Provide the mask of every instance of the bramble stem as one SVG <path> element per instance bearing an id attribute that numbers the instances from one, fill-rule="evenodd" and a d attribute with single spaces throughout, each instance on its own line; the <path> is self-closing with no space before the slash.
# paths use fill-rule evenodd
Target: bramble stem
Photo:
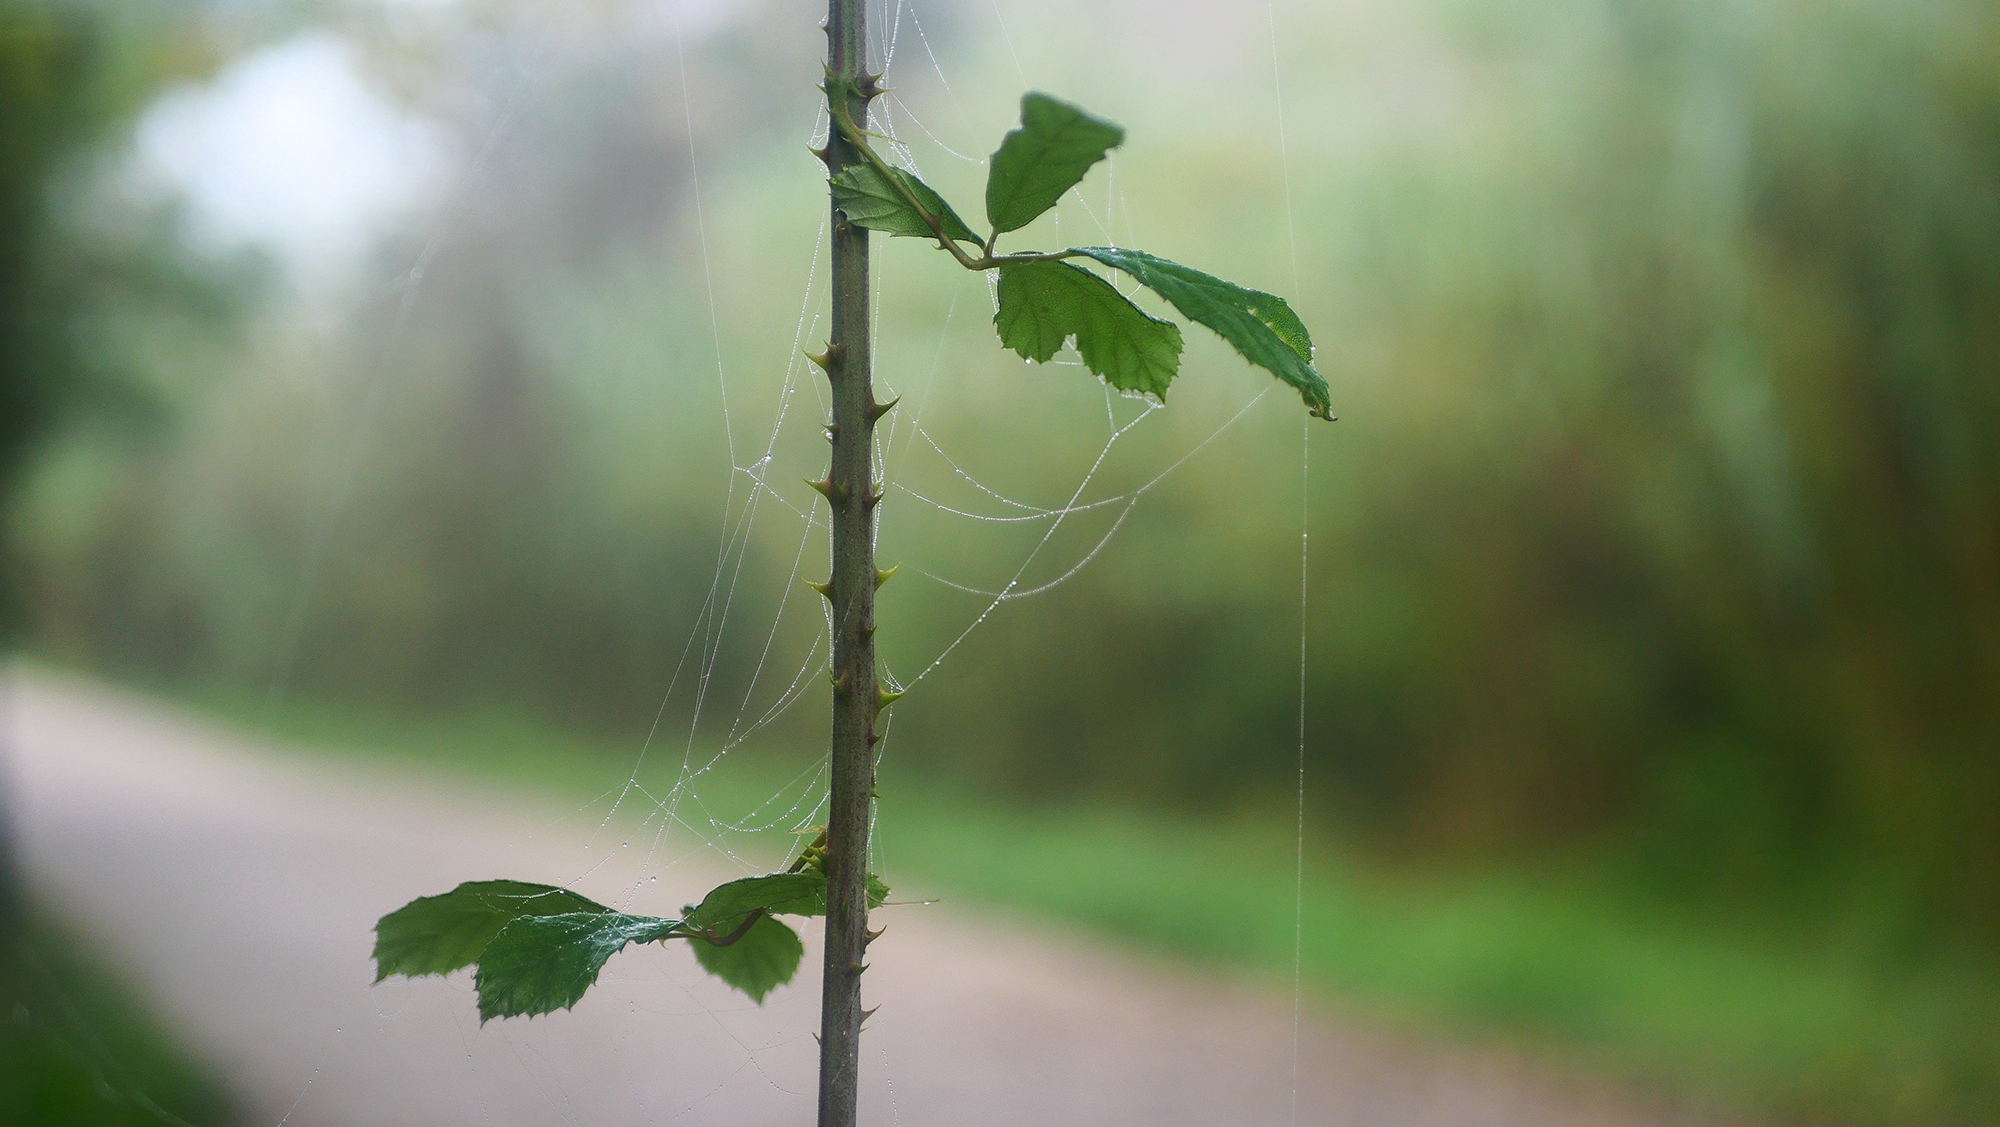
<path id="1" fill-rule="evenodd" d="M 872 434 L 875 422 L 869 330 L 869 243 L 867 230 L 850 224 L 837 207 L 832 210 L 832 328 L 825 369 L 832 392 L 832 450 L 825 494 L 831 511 L 832 549 L 831 601 L 833 610 L 831 788 L 826 837 L 827 904 L 820 1046 L 819 1127 L 855 1127 L 858 1090 L 860 983 L 867 937 L 866 863 L 873 779 L 872 744 L 877 695 L 873 610 L 876 585 L 872 530 Z M 874 82 L 866 76 L 865 0 L 829 0 L 827 82 L 828 111 L 835 121 L 863 119 Z M 841 130 L 833 129 L 826 145 L 829 176 L 868 159 Z"/>

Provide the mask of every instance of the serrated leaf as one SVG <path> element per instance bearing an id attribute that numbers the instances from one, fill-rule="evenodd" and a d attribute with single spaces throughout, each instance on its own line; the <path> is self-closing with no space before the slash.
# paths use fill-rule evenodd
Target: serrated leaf
<path id="1" fill-rule="evenodd" d="M 783 873 L 742 879 L 719 887 L 698 907 L 689 907 L 687 924 L 692 928 L 710 928 L 725 935 L 728 929 L 713 924 L 740 920 L 748 911 L 760 906 L 773 913 L 812 917 L 825 915 L 825 877 L 815 869 L 799 873 Z M 869 908 L 880 907 L 890 889 L 877 875 L 870 873 L 866 877 Z M 812 881 L 810 893 L 792 897 L 790 883 L 781 883 L 765 886 L 773 877 L 798 877 Z M 758 905 L 757 900 L 768 896 L 772 903 Z"/>
<path id="2" fill-rule="evenodd" d="M 865 879 L 868 904 L 869 908 L 879 907 L 886 898 L 889 888 L 875 873 L 868 873 Z M 811 906 L 809 911 L 797 911 L 789 914 L 816 916 L 825 915 L 825 903 L 823 892 Z"/>
<path id="3" fill-rule="evenodd" d="M 723 884 L 710 892 L 698 906 L 688 912 L 686 923 L 690 929 L 716 931 L 723 934 L 732 929 L 749 913 L 760 908 L 776 914 L 817 915 L 825 913 L 825 876 L 817 871 L 810 870 L 796 873 L 779 873 L 743 878 Z"/>
<path id="4" fill-rule="evenodd" d="M 517 918 L 503 927 L 482 952 L 475 980 L 482 1023 L 494 1017 L 533 1016 L 572 1007 L 594 983 L 607 960 L 629 944 L 662 940 L 682 925 L 681 921 L 602 910 Z"/>
<path id="5" fill-rule="evenodd" d="M 946 236 L 978 245 L 981 241 L 950 205 L 912 173 L 898 169 L 882 170 L 871 164 L 864 163 L 847 167 L 830 179 L 835 204 L 855 225 L 899 236 L 936 237 L 931 227 L 897 188 L 893 180 L 907 186 L 924 208 L 940 219 Z"/>
<path id="6" fill-rule="evenodd" d="M 1003 344 L 1030 360 L 1046 363 L 1072 336 L 1087 367 L 1114 387 L 1163 397 L 1178 369 L 1182 340 L 1178 325 L 1147 315 L 1102 277 L 1068 263 L 1044 261 L 1003 265 L 998 285 L 999 307 L 994 323 Z"/>
<path id="7" fill-rule="evenodd" d="M 464 882 L 448 893 L 420 898 L 381 918 L 376 927 L 375 957 L 378 983 L 391 974 L 418 976 L 449 973 L 478 961 L 484 949 L 503 928 L 518 918 L 580 912 L 603 912 L 609 909 L 575 893 L 550 885 L 507 880 Z"/>
<path id="8" fill-rule="evenodd" d="M 1250 362 L 1264 368 L 1297 390 L 1312 413 L 1330 419 L 1330 393 L 1324 380 L 1311 365 L 1313 349 L 1305 326 L 1282 298 L 1235 285 L 1189 267 L 1140 251 L 1103 247 L 1073 248 L 1076 252 L 1124 272 L 1155 291 L 1188 318 L 1215 331 Z"/>
<path id="9" fill-rule="evenodd" d="M 729 946 L 719 946 L 701 938 L 690 939 L 698 964 L 759 1004 L 772 990 L 792 980 L 802 960 L 803 945 L 795 930 L 767 914 L 754 923 L 746 933 Z"/>
<path id="10" fill-rule="evenodd" d="M 1022 99 L 1021 127 L 1008 133 L 990 161 L 986 197 L 987 217 L 996 232 L 1008 232 L 1023 227 L 1056 203 L 1109 149 L 1123 143 L 1123 128 L 1041 92 L 1029 92 Z"/>

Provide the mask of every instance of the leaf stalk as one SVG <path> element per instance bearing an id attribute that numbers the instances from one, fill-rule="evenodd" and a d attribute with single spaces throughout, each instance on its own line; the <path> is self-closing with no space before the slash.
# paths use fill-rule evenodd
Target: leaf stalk
<path id="1" fill-rule="evenodd" d="M 883 173 L 885 178 L 932 231 L 941 246 L 968 270 L 983 271 L 1011 264 L 1057 261 L 1082 256 L 1076 249 L 1048 252 L 1019 252 L 997 256 L 992 252 L 1000 234 L 997 230 L 990 234 L 978 257 L 973 257 L 945 233 L 942 217 L 926 206 L 895 172 L 899 171 L 876 154 L 868 143 L 868 137 L 878 136 L 858 127 L 843 109 L 833 106 L 834 93 L 842 84 L 830 79 L 828 84 L 829 112 L 837 133 L 862 160 Z"/>

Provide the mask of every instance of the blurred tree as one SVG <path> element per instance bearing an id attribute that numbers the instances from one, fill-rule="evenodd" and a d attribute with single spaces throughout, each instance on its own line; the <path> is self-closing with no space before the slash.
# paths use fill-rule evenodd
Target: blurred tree
<path id="1" fill-rule="evenodd" d="M 1405 844 L 1485 851 L 1637 831 L 1660 874 L 1767 902 L 1833 894 L 1901 935 L 2000 931 L 2000 755 L 2000 408 L 2000 79 L 1995 21 L 1981 5 L 1849 6 L 1808 17 L 1764 5 L 1581 4 L 1509 25 L 1479 25 L 1483 127 L 1507 142 L 1474 158 L 1429 153 L 1398 187 L 1423 193 L 1379 212 L 1392 262 L 1377 313 L 1395 328 L 1397 386 L 1451 388 L 1424 408 L 1395 411 L 1405 448 L 1426 450 L 1361 490 L 1360 521 L 1341 533 L 1369 574 L 1360 588 L 1394 594 L 1385 632 L 1333 637 L 1317 743 Z M 1419 236 L 1455 250 L 1429 259 L 1412 249 Z M 1571 60 L 1563 80 L 1548 79 L 1551 54 Z"/>
<path id="2" fill-rule="evenodd" d="M 187 22 L 190 13 L 149 5 L 104 5 L 10 0 L 0 4 L 0 204 L 0 448 L 0 660 L 15 645 L 23 619 L 15 523 L 20 489 L 33 456 L 62 428 L 90 410 L 145 411 L 147 399 L 82 331 L 90 313 L 112 293 L 137 292 L 213 315 L 226 303 L 213 281 L 186 272 L 158 237 L 133 244 L 94 238 L 78 212 L 103 152 L 161 82 L 205 67 L 209 57 Z M 27 1123 L 43 1113 L 90 1114 L 95 1090 L 77 1104 L 61 1082 L 39 1074 L 53 1066 L 36 1055 L 31 1032 L 10 1020 L 2 1034 L 0 1119 Z M 27 911 L 17 861 L 4 776 L 0 773 L 0 996 L 22 1000 L 30 965 Z M 119 1111 L 103 1122 L 127 1121 Z"/>
<path id="3" fill-rule="evenodd" d="M 1434 116 L 1383 114 L 1379 135 L 1312 165 L 1325 287 L 1357 294 L 1333 321 L 1354 426 L 1317 448 L 1311 773 L 1346 831 L 1401 856 L 1484 860 L 1586 846 L 1622 848 L 1674 894 L 1839 914 L 1890 949 L 2000 930 L 2000 483 L 2000 46 L 1990 5 L 1850 5 L 1818 12 L 1772 3 L 1573 0 L 1522 11 L 1496 4 L 1436 9 Z M 1296 714 L 1283 654 L 1244 643 L 1289 630 L 1283 575 L 1289 513 L 1167 489 L 1136 513 L 1108 554 L 1040 612 L 998 618 L 969 644 L 953 709 L 911 710 L 899 723 L 918 754 L 1032 794 L 1109 793 L 1199 807 L 1288 785 Z M 1212 531 L 1212 547 L 1151 566 L 1152 529 L 1192 518 Z M 1113 669 L 1145 653 L 1148 673 L 1113 696 L 1076 668 Z M 1358 74 L 1333 113 L 1359 114 Z M 1077 664 L 1035 658 L 1083 649 Z"/>
<path id="4" fill-rule="evenodd" d="M 107 520 L 94 548 L 50 567 L 63 607 L 40 624 L 73 654 L 167 677 L 208 677 L 410 708 L 502 703 L 597 727 L 622 727 L 656 700 L 707 597 L 717 549 L 712 502 L 672 487 L 677 472 L 721 461 L 722 434 L 679 424 L 709 408 L 670 397 L 713 392 L 711 329 L 693 292 L 703 248 L 688 222 L 693 145 L 760 147 L 784 120 L 774 101 L 808 102 L 813 90 L 784 78 L 817 33 L 789 18 L 756 16 L 714 28 L 687 55 L 686 81 L 699 112 L 684 112 L 682 66 L 671 29 L 613 5 L 581 11 L 499 3 L 475 6 L 416 40 L 354 36 L 371 71 L 475 159 L 454 171 L 447 204 L 375 249 L 374 277 L 399 281 L 365 296 L 294 381 L 258 371 L 229 393 L 262 401 L 256 422 L 213 434 L 215 449 L 242 451 L 260 434 L 270 445 L 242 455 L 261 470 L 223 469 L 207 479 L 218 526 L 184 557 L 124 578 L 118 561 L 163 549 L 157 514 L 184 508 L 175 483 L 155 479 L 146 511 Z M 755 639 L 730 632 L 712 682 L 719 693 L 741 685 Z M 768 591 L 770 560 L 751 560 L 743 587 Z M 307 463 L 315 444 L 359 455 L 350 463 Z M 621 284 L 665 279 L 673 295 L 620 293 Z M 593 325 L 582 342 L 562 339 L 568 317 Z M 188 607 L 186 630 L 163 620 L 168 607 Z M 309 378 L 325 396 L 303 405 L 297 388 Z M 646 408 L 620 397 L 643 388 Z"/>
<path id="5" fill-rule="evenodd" d="M 1328 824 L 1394 854 L 1479 859 L 1585 846 L 1640 858 L 1651 880 L 1707 904 L 1812 903 L 1916 937 L 2000 928 L 2000 658 L 1996 413 L 2000 240 L 2000 38 L 1989 5 L 1847 3 L 1823 12 L 1773 0 L 1570 0 L 1538 6 L 1420 4 L 1358 64 L 1343 55 L 1293 101 L 1298 121 L 1343 124 L 1295 153 L 1303 291 L 1340 294 L 1325 346 L 1354 406 L 1314 452 L 1312 775 Z M 172 606 L 199 645 L 148 644 L 143 669 L 260 681 L 315 518 L 296 502 L 301 431 L 363 432 L 343 417 L 392 368 L 394 391 L 297 638 L 299 690 L 437 707 L 502 701 L 610 725 L 649 715 L 710 595 L 719 497 L 671 488 L 721 461 L 706 288 L 716 296 L 731 382 L 778 378 L 743 361 L 795 313 L 742 215 L 797 147 L 771 124 L 810 120 L 810 93 L 774 62 L 812 49 L 757 33 L 793 24 L 750 8 L 687 50 L 689 114 L 673 36 L 619 4 L 579 7 L 524 31 L 526 4 L 493 3 L 436 23 L 438 41 L 371 56 L 478 157 L 450 213 L 395 250 L 382 278 L 425 260 L 422 286 L 357 316 L 324 403 L 307 403 L 292 355 L 260 384 L 289 394 L 283 417 L 259 403 L 187 445 L 180 494 L 155 481 L 92 555 L 50 559 L 49 575 L 78 613 L 74 657 L 118 656 L 131 619 Z M 1295 628 L 1294 511 L 1233 487 L 1273 468 L 1219 442 L 1138 506 L 1107 550 L 1066 586 L 985 623 L 897 728 L 899 762 L 1031 799 L 1089 795 L 1195 807 L 1260 802 L 1293 780 L 1296 670 L 1274 639 Z M 1177 237 L 1254 248 L 1279 228 L 1263 213 L 1227 220 L 1213 206 L 1219 182 L 1245 175 L 1233 121 L 1183 128 L 1183 199 L 1150 204 Z M 731 621 L 757 621 L 778 602 L 797 533 L 768 520 L 749 533 Z M 885 289 L 881 347 L 917 371 L 971 360 L 937 344 L 937 308 Z M 969 459 L 1021 440 L 968 380 L 967 400 L 925 408 L 925 427 Z M 912 584 L 911 653 L 936 654 L 977 610 L 962 593 Z M 1213 425 L 1181 410 L 1148 424 L 1172 439 L 1095 479 L 1107 491 L 1136 488 Z M 1020 495 L 1049 497 L 1096 438 L 1057 422 Z M 716 690 L 739 700 L 763 637 L 709 623 Z M 688 223 L 689 142 L 715 159 L 705 232 Z M 964 559 L 962 520 L 910 537 L 911 562 Z"/>
<path id="6" fill-rule="evenodd" d="M 9 346 L 0 352 L 0 528 L 11 527 L 12 507 L 31 459 L 64 425 L 91 411 L 145 412 L 161 407 L 88 336 L 91 314 L 113 296 L 135 293 L 208 317 L 224 315 L 238 297 L 218 277 L 193 271 L 185 254 L 170 244 L 170 224 L 154 222 L 135 238 L 93 231 L 86 203 L 105 160 L 137 112 L 164 82 L 200 73 L 212 65 L 213 53 L 198 32 L 197 11 L 172 11 L 154 4 L 97 5 L 48 0 L 4 0 L 0 12 L 0 107 L 9 126 L 0 137 L 0 331 Z M 0 550 L 0 629 L 11 637 L 22 623 L 11 536 Z"/>

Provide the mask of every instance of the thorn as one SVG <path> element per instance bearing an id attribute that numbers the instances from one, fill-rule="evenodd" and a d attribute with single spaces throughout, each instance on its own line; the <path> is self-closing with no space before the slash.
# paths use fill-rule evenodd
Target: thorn
<path id="1" fill-rule="evenodd" d="M 886 570 L 877 569 L 875 586 L 878 591 L 896 572 L 901 565 L 896 565 Z"/>
<path id="2" fill-rule="evenodd" d="M 832 363 L 838 358 L 840 351 L 839 346 L 830 343 L 822 354 L 814 354 L 801 348 L 804 356 L 824 371 L 830 372 Z"/>
<path id="3" fill-rule="evenodd" d="M 883 738 L 880 734 L 875 732 L 871 729 L 868 736 L 868 744 L 871 748 L 877 744 Z M 871 789 L 871 797 L 880 797 L 873 794 Z"/>
<path id="4" fill-rule="evenodd" d="M 850 963 L 848 967 L 848 973 L 858 976 L 865 972 L 868 968 L 868 964 L 862 963 Z"/>
<path id="5" fill-rule="evenodd" d="M 872 403 L 865 411 L 866 417 L 871 423 L 894 408 L 900 402 L 900 396 L 885 403 Z"/>
<path id="6" fill-rule="evenodd" d="M 838 434 L 838 428 L 836 425 L 828 424 L 823 426 L 823 435 L 829 443 L 834 442 Z"/>
<path id="7" fill-rule="evenodd" d="M 876 710 L 878 714 L 901 697 L 908 690 L 891 692 L 878 688 Z"/>
<path id="8" fill-rule="evenodd" d="M 815 148 L 808 146 L 808 152 L 817 158 L 824 164 L 830 164 L 830 143 L 827 147 Z"/>
<path id="9" fill-rule="evenodd" d="M 886 930 L 886 926 L 872 930 L 864 930 L 864 946 L 870 944 L 882 935 Z"/>
<path id="10" fill-rule="evenodd" d="M 831 580 L 824 583 L 819 583 L 808 580 L 804 582 L 808 587 L 816 591 L 826 598 L 831 601 L 833 597 Z"/>
<path id="11" fill-rule="evenodd" d="M 877 488 L 866 494 L 864 498 L 864 504 L 866 509 L 872 510 L 882 500 L 885 491 L 881 488 Z"/>
<path id="12" fill-rule="evenodd" d="M 864 638 L 873 638 L 876 632 L 876 627 L 872 619 L 862 625 L 861 632 Z"/>
<path id="13" fill-rule="evenodd" d="M 850 694 L 851 688 L 851 678 L 848 672 L 842 672 L 838 677 L 834 677 L 831 669 L 829 669 L 829 677 L 836 696 L 844 698 Z"/>
<path id="14" fill-rule="evenodd" d="M 883 76 L 879 74 L 871 74 L 864 71 L 859 76 L 856 86 L 858 92 L 865 99 L 870 100 L 886 92 L 888 88 L 881 85 L 880 81 Z"/>
<path id="15" fill-rule="evenodd" d="M 864 1028 L 867 1020 L 876 1012 L 881 1008 L 879 1003 L 876 1007 L 868 1009 L 862 1011 L 861 1020 L 856 1029 Z"/>
<path id="16" fill-rule="evenodd" d="M 837 508 L 844 504 L 846 499 L 846 491 L 829 478 L 817 480 L 804 479 L 805 483 L 812 487 L 824 497 L 830 505 Z"/>

